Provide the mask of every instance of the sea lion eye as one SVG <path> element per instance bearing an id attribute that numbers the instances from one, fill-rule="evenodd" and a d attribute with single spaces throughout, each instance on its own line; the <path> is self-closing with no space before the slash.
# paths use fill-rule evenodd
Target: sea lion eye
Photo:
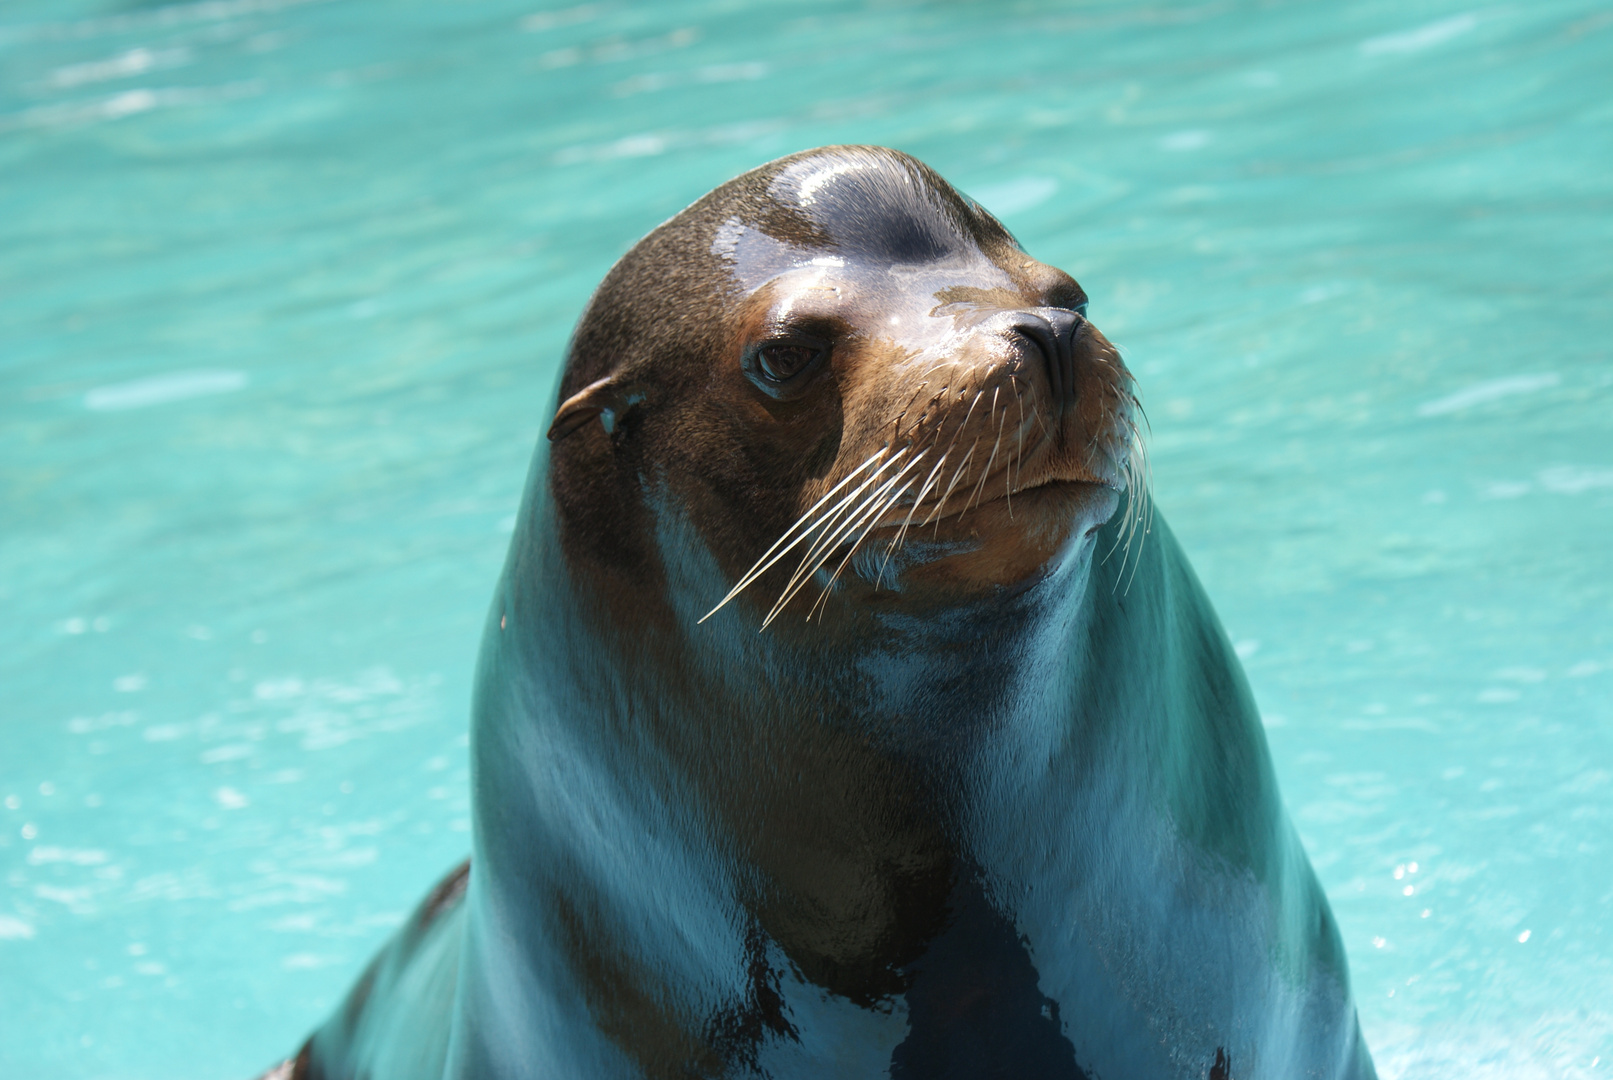
<path id="1" fill-rule="evenodd" d="M 754 347 L 750 354 L 746 366 L 754 377 L 774 385 L 786 383 L 815 365 L 828 351 L 827 346 L 792 338 L 762 342 Z"/>

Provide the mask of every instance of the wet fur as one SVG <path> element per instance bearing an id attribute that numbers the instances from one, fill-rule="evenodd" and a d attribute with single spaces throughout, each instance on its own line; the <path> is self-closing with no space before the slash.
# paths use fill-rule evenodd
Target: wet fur
<path id="1" fill-rule="evenodd" d="M 1336 927 L 1281 804 L 1258 716 L 1234 654 L 1173 537 L 1152 515 L 1135 393 L 1118 352 L 1079 313 L 1086 296 L 1068 275 L 1029 258 L 993 218 L 912 158 L 878 147 L 834 147 L 782 159 L 724 185 L 643 239 L 597 289 L 570 345 L 550 445 L 540 448 L 483 640 L 473 724 L 474 851 L 468 880 L 425 903 L 288 1070 L 297 1078 L 814 1076 L 1285 1079 L 1371 1080 Z M 771 387 L 742 370 L 748 348 L 800 325 L 834 343 L 827 363 L 798 387 Z"/>

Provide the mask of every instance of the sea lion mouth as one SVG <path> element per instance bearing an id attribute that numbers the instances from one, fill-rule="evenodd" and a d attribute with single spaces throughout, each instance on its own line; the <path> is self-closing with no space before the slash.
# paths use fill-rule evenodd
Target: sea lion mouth
<path id="1" fill-rule="evenodd" d="M 1084 496 L 1095 490 L 1107 490 L 1119 495 L 1127 490 L 1126 484 L 1088 473 L 1069 475 L 1052 472 L 1025 481 L 1013 476 L 1011 470 L 1005 470 L 1000 483 L 985 483 L 976 496 L 962 505 L 938 513 L 926 512 L 926 506 L 919 506 L 926 528 L 963 521 L 982 507 L 999 503 L 1005 504 L 1010 521 L 1015 503 L 1044 502 L 1050 499 Z M 907 503 L 882 516 L 873 527 L 876 533 L 901 524 L 914 507 Z M 937 505 L 931 505 L 927 511 L 943 509 Z"/>

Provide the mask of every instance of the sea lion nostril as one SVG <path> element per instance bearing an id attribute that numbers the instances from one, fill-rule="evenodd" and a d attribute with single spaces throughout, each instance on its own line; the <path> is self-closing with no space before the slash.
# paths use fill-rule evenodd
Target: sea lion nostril
<path id="1" fill-rule="evenodd" d="M 1021 312 L 1009 329 L 1013 333 L 1033 343 L 1041 353 L 1044 360 L 1053 397 L 1060 405 L 1073 401 L 1075 391 L 1074 344 L 1086 322 L 1077 313 L 1064 309 L 1040 309 L 1033 312 Z"/>

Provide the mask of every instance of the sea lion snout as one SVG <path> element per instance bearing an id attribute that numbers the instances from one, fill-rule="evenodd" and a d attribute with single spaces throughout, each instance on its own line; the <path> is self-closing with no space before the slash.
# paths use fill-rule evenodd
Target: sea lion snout
<path id="1" fill-rule="evenodd" d="M 902 411 L 896 442 L 935 456 L 944 454 L 974 483 L 983 470 L 1003 478 L 986 484 L 980 495 L 1003 497 L 1050 482 L 1067 481 L 1124 489 L 1129 483 L 1128 465 L 1136 440 L 1136 404 L 1131 377 L 1115 348 L 1085 316 L 1084 305 L 1033 304 L 977 305 L 951 312 L 962 334 L 939 353 L 930 351 L 908 370 L 919 374 L 897 379 L 893 398 L 915 402 Z"/>
<path id="2" fill-rule="evenodd" d="M 1043 308 L 1018 314 L 1012 332 L 1032 343 L 1040 350 L 1050 384 L 1054 402 L 1062 408 L 1074 400 L 1076 392 L 1076 343 L 1088 324 L 1078 312 L 1061 309 Z"/>
<path id="3" fill-rule="evenodd" d="M 1080 312 L 1063 308 L 1037 307 L 1002 312 L 982 325 L 1004 336 L 1011 345 L 1028 349 L 1049 383 L 1051 403 L 1060 409 L 1076 400 L 1078 344 L 1090 325 Z"/>

